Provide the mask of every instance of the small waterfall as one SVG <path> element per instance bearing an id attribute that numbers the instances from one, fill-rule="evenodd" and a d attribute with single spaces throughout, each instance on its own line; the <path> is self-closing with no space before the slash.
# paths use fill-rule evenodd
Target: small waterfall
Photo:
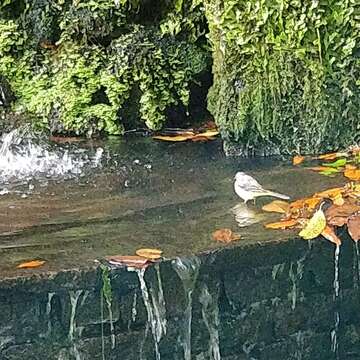
<path id="1" fill-rule="evenodd" d="M 47 335 L 49 336 L 51 333 L 51 320 L 50 316 L 52 308 L 52 304 L 51 306 L 52 300 L 55 294 L 54 292 L 50 292 L 49 294 L 48 292 L 48 298 L 46 306 L 46 314 L 48 319 L 47 322 Z"/>
<path id="2" fill-rule="evenodd" d="M 172 262 L 172 266 L 182 281 L 183 286 L 185 294 L 186 302 L 186 306 L 184 316 L 184 326 L 182 340 L 182 344 L 184 351 L 184 360 L 191 360 L 191 338 L 192 316 L 192 296 L 195 285 L 198 275 L 201 262 L 198 257 L 194 256 L 195 257 L 183 258 L 185 259 L 178 258 Z"/>
<path id="3" fill-rule="evenodd" d="M 336 355 L 337 360 L 338 358 L 338 349 L 339 345 L 338 338 L 338 332 L 340 321 L 340 315 L 338 309 L 338 302 L 340 286 L 339 281 L 339 263 L 340 245 L 336 245 L 336 247 L 334 257 L 334 280 L 333 284 L 334 290 L 334 301 L 336 309 L 334 315 L 334 327 L 331 332 L 331 349 Z"/>
<path id="4" fill-rule="evenodd" d="M 354 265 L 354 273 L 355 283 L 355 287 L 358 288 L 360 287 L 360 256 L 359 247 L 359 243 L 360 242 L 356 241 L 354 243 L 355 250 Z"/>
<path id="5" fill-rule="evenodd" d="M 71 291 L 69 292 L 71 308 L 70 318 L 69 325 L 69 330 L 68 337 L 72 344 L 72 353 L 74 356 L 76 360 L 82 360 L 81 355 L 76 345 L 75 338 L 77 334 L 76 329 L 77 331 L 76 320 L 76 311 L 81 294 L 82 296 L 83 290 L 78 290 L 76 291 Z"/>
<path id="6" fill-rule="evenodd" d="M 219 326 L 219 316 L 218 301 L 213 298 L 208 289 L 205 284 L 201 292 L 199 301 L 202 305 L 202 316 L 205 324 L 209 332 L 209 360 L 221 360 L 220 350 L 219 343 L 220 345 L 219 338 L 218 328 Z"/>
<path id="7" fill-rule="evenodd" d="M 28 127 L 24 127 L 15 129 L 8 133 L 3 134 L 1 138 L 0 157 L 0 183 L 23 180 L 27 181 L 35 177 L 56 178 L 63 177 L 67 178 L 77 176 L 82 173 L 85 166 L 92 167 L 97 167 L 101 165 L 101 161 L 103 154 L 103 148 L 98 148 L 93 156 L 83 149 L 75 149 L 70 152 L 68 148 L 57 145 L 51 145 L 40 139 L 36 139 L 31 133 Z"/>
<path id="8" fill-rule="evenodd" d="M 298 280 L 301 280 L 303 275 L 304 264 L 303 263 L 305 259 L 305 256 L 304 256 L 296 262 L 296 265 L 292 262 L 290 264 L 289 273 L 289 277 L 292 283 L 291 290 L 288 295 L 290 299 L 291 303 L 291 306 L 292 310 L 295 310 L 299 295 L 298 282 Z M 296 270 L 294 270 L 295 266 L 296 266 Z"/>
<path id="9" fill-rule="evenodd" d="M 157 290 L 155 291 L 152 286 L 149 290 L 144 277 L 146 269 L 137 269 L 136 272 L 137 272 L 141 290 L 144 303 L 147 313 L 147 324 L 150 325 L 154 343 L 156 359 L 160 360 L 161 357 L 159 348 L 159 344 L 161 339 L 166 333 L 167 329 L 166 310 L 161 279 L 160 273 L 159 264 L 155 266 L 157 278 Z M 146 335 L 148 330 L 145 331 Z"/>

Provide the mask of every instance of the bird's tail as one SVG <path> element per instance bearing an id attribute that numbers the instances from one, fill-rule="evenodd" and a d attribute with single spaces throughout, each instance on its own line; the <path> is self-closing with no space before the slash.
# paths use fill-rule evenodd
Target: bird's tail
<path id="1" fill-rule="evenodd" d="M 290 198 L 289 196 L 282 194 L 270 191 L 267 191 L 266 195 L 272 196 L 278 198 L 286 200 L 289 200 Z"/>

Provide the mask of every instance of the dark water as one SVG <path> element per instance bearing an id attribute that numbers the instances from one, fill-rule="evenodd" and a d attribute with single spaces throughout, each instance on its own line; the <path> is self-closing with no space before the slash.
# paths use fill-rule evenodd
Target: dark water
<path id="1" fill-rule="evenodd" d="M 104 142 L 85 143 L 71 146 L 69 153 L 96 153 L 97 149 L 102 148 L 102 159 L 95 167 L 91 161 L 86 163 L 78 174 L 67 178 L 38 174 L 2 185 L 10 192 L 0 197 L 0 359 L 170 359 L 227 359 L 360 359 L 359 280 L 357 250 L 347 238 L 339 254 L 339 264 L 335 267 L 334 246 L 322 240 L 313 243 L 312 249 L 307 242 L 295 238 L 296 233 L 265 230 L 262 224 L 279 217 L 261 212 L 261 205 L 271 200 L 267 198 L 258 200 L 255 205 L 244 206 L 233 191 L 233 176 L 239 170 L 249 173 L 267 188 L 290 195 L 294 199 L 343 183 L 341 178 L 325 178 L 300 167 L 292 167 L 287 159 L 254 159 L 224 158 L 220 142 L 171 144 L 156 142 L 148 138 L 115 139 Z M 167 260 L 142 272 L 112 269 L 110 275 L 112 291 L 111 305 L 100 294 L 103 282 L 97 261 L 108 255 L 130 255 L 143 246 L 161 248 Z M 230 228 L 241 235 L 241 240 L 228 246 L 215 243 L 211 235 L 218 228 Z M 31 270 L 18 270 L 15 265 L 31 259 L 42 259 L 47 262 L 43 267 Z"/>

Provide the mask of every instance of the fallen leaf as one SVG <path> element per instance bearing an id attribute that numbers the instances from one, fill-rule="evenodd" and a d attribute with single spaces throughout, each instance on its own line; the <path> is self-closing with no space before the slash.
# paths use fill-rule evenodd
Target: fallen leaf
<path id="1" fill-rule="evenodd" d="M 331 242 L 335 243 L 337 245 L 341 245 L 341 241 L 339 237 L 337 236 L 335 232 L 334 227 L 330 226 L 327 225 L 323 231 L 321 233 L 322 236 Z"/>
<path id="2" fill-rule="evenodd" d="M 42 266 L 44 263 L 45 265 L 45 261 L 41 260 L 33 260 L 31 261 L 22 263 L 17 266 L 18 269 L 35 268 Z"/>
<path id="3" fill-rule="evenodd" d="M 139 249 L 136 251 L 136 255 L 151 260 L 155 260 L 161 258 L 162 252 L 162 251 L 158 249 L 144 248 L 143 249 Z"/>
<path id="4" fill-rule="evenodd" d="M 153 139 L 172 142 L 180 142 L 189 140 L 196 141 L 203 141 L 214 140 L 215 138 L 219 133 L 220 132 L 216 129 L 211 129 L 203 132 L 197 133 L 192 132 L 194 131 L 190 131 L 184 130 L 183 132 L 177 131 L 177 135 L 157 135 L 153 136 Z"/>
<path id="5" fill-rule="evenodd" d="M 331 188 L 321 192 L 317 193 L 314 194 L 315 197 L 322 198 L 335 198 L 342 194 L 345 190 L 343 187 L 338 187 L 336 188 Z"/>
<path id="6" fill-rule="evenodd" d="M 345 157 L 349 156 L 349 154 L 345 152 L 336 152 L 332 153 L 329 153 L 320 155 L 316 157 L 314 157 L 314 159 L 325 160 L 332 160 L 336 159 L 340 157 Z"/>
<path id="7" fill-rule="evenodd" d="M 347 161 L 346 159 L 342 158 L 343 159 L 339 159 L 334 162 L 331 163 L 327 163 L 321 164 L 326 167 L 337 168 L 342 167 L 346 165 Z"/>
<path id="8" fill-rule="evenodd" d="M 350 179 L 351 180 L 355 181 L 359 181 L 360 179 L 360 169 L 355 168 L 346 168 L 344 172 L 344 176 Z"/>
<path id="9" fill-rule="evenodd" d="M 184 141 L 189 140 L 194 136 L 192 135 L 174 135 L 176 136 L 156 135 L 158 136 L 153 136 L 153 139 L 165 141 L 174 142 L 180 142 Z"/>
<path id="10" fill-rule="evenodd" d="M 152 262 L 148 259 L 140 256 L 135 255 L 125 256 L 119 255 L 115 255 L 113 256 L 108 256 L 104 258 L 111 264 L 117 266 L 122 266 L 138 268 L 143 268 L 147 266 Z"/>
<path id="11" fill-rule="evenodd" d="M 240 235 L 235 233 L 230 229 L 225 228 L 223 229 L 219 229 L 213 232 L 212 236 L 215 241 L 226 243 L 231 243 L 229 242 L 235 241 L 240 239 Z"/>
<path id="12" fill-rule="evenodd" d="M 318 172 L 330 172 L 337 173 L 338 171 L 339 170 L 330 167 L 324 166 L 317 166 L 315 167 L 311 167 L 307 168 L 307 169 Z"/>
<path id="13" fill-rule="evenodd" d="M 350 217 L 349 218 L 347 222 L 348 231 L 352 239 L 356 242 L 360 240 L 360 213 L 356 213 Z"/>
<path id="14" fill-rule="evenodd" d="M 339 195 L 335 196 L 332 200 L 335 205 L 340 206 L 344 205 L 345 201 L 343 197 L 342 198 L 342 194 L 337 194 Z"/>
<path id="15" fill-rule="evenodd" d="M 267 204 L 262 207 L 262 210 L 267 212 L 286 213 L 288 212 L 290 208 L 290 204 L 288 202 L 280 200 L 275 200 Z"/>
<path id="16" fill-rule="evenodd" d="M 294 219 L 288 219 L 290 220 L 285 220 L 278 222 L 270 223 L 263 225 L 266 227 L 264 228 L 273 229 L 284 229 L 291 228 L 297 225 L 298 224 L 298 220 Z"/>
<path id="17" fill-rule="evenodd" d="M 315 238 L 320 235 L 325 228 L 326 226 L 326 220 L 324 212 L 320 209 L 316 211 L 312 217 L 307 223 L 304 228 L 300 231 L 299 236 L 300 236 L 305 239 L 308 240 Z"/>
<path id="18" fill-rule="evenodd" d="M 321 197 L 313 196 L 315 197 L 306 198 L 297 200 L 291 203 L 290 204 L 290 211 L 297 210 L 303 208 L 307 208 L 311 210 L 316 208 L 316 207 L 321 200 Z"/>
<path id="19" fill-rule="evenodd" d="M 327 221 L 329 225 L 335 225 L 340 227 L 346 224 L 348 220 L 349 217 L 355 213 L 360 210 L 360 206 L 349 202 L 349 200 L 342 205 L 340 206 L 335 205 L 335 204 L 330 206 L 325 212 L 325 214 Z"/>
<path id="20" fill-rule="evenodd" d="M 305 157 L 303 156 L 297 155 L 293 157 L 292 161 L 293 165 L 298 165 L 302 163 L 305 159 Z"/>

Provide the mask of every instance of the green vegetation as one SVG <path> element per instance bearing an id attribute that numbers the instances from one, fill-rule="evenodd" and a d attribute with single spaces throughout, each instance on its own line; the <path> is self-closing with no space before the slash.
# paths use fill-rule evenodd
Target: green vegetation
<path id="1" fill-rule="evenodd" d="M 33 115 L 33 121 L 37 125 L 58 133 L 64 132 L 91 133 L 101 131 L 111 134 L 122 134 L 124 112 L 129 105 L 138 110 L 138 115 L 150 129 L 159 129 L 165 123 L 165 113 L 169 106 L 181 104 L 188 106 L 190 83 L 210 65 L 209 53 L 200 45 L 204 20 L 202 7 L 194 2 L 164 1 L 157 2 L 158 10 L 149 5 L 149 1 L 141 0 L 60 0 L 56 1 L 40 0 L 5 0 L 0 7 L 0 74 L 8 79 L 17 98 L 13 108 L 17 111 Z"/>
<path id="2" fill-rule="evenodd" d="M 209 22 L 211 44 L 213 48 L 213 59 L 214 85 L 209 94 L 209 108 L 220 126 L 224 137 L 242 144 L 245 152 L 260 150 L 271 152 L 282 152 L 291 151 L 312 152 L 338 147 L 343 147 L 360 140 L 360 49 L 359 45 L 360 33 L 360 9 L 356 1 L 328 0 L 321 1 L 279 0 L 270 1 L 258 0 L 206 0 L 206 15 Z"/>
<path id="3" fill-rule="evenodd" d="M 240 143 L 245 153 L 261 152 L 315 152 L 336 147 L 343 147 L 360 141 L 360 122 L 359 118 L 360 98 L 360 10 L 356 0 L 301 0 L 158 0 L 1 0 L 0 5 L 0 74 L 8 80 L 17 98 L 14 107 L 17 112 L 31 114 L 36 125 L 58 132 L 91 133 L 101 131 L 111 134 L 122 134 L 125 124 L 145 124 L 151 129 L 159 129 L 164 125 L 169 108 L 188 105 L 191 85 L 210 67 L 210 45 L 212 50 L 214 82 L 208 96 L 208 107 L 218 124 L 225 139 Z"/>

